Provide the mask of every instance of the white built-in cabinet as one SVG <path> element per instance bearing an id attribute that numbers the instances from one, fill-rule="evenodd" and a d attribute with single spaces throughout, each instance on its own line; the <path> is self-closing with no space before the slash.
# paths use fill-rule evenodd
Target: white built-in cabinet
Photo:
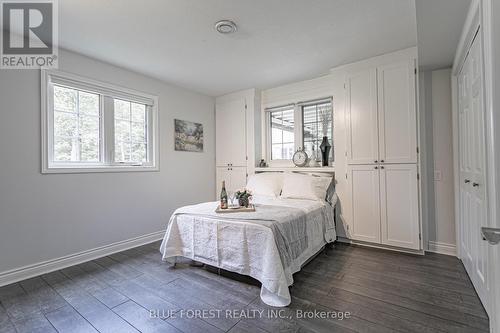
<path id="1" fill-rule="evenodd" d="M 412 249 L 419 249 L 418 191 L 417 182 L 417 166 L 413 164 L 388 164 L 384 165 L 354 165 L 348 168 L 348 181 L 351 186 L 352 218 L 350 231 L 353 239 L 362 241 Z"/>
<path id="2" fill-rule="evenodd" d="M 416 110 L 415 63 L 414 58 L 410 58 L 350 71 L 346 76 L 346 103 L 347 145 L 346 153 L 347 169 L 347 181 L 350 192 L 349 237 L 354 240 L 415 250 L 420 250 L 419 196 L 418 179 L 417 117 Z"/>
<path id="3" fill-rule="evenodd" d="M 256 156 L 260 156 L 260 151 L 256 151 L 254 148 L 260 146 L 260 138 L 255 137 L 255 127 L 257 123 L 260 127 L 260 98 L 255 90 L 251 89 L 219 97 L 216 100 L 216 111 L 215 109 L 216 120 L 216 199 L 220 194 L 222 181 L 225 181 L 227 191 L 231 192 L 246 187 L 247 175 L 252 172 L 255 167 Z"/>
<path id="4" fill-rule="evenodd" d="M 346 81 L 347 97 L 347 122 L 348 126 L 347 157 L 347 164 L 369 164 L 381 161 L 388 163 L 417 163 L 417 136 L 415 75 L 414 73 L 415 67 L 413 59 L 375 68 L 371 68 L 349 74 Z"/>

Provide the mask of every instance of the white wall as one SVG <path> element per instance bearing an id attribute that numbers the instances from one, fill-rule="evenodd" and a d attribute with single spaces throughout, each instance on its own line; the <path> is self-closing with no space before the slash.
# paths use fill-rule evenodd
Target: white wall
<path id="1" fill-rule="evenodd" d="M 425 145 L 425 155 L 426 179 L 424 179 L 426 190 L 424 216 L 427 224 L 426 235 L 428 250 L 449 254 L 455 254 L 456 241 L 454 209 L 454 184 L 453 163 L 452 128 L 451 68 L 420 73 L 421 85 L 421 98 L 420 107 L 425 119 L 425 131 L 423 140 Z"/>
<path id="2" fill-rule="evenodd" d="M 59 62 L 61 70 L 157 95 L 159 96 L 160 172 L 69 174 L 41 175 L 40 170 L 40 72 L 35 70 L 0 70 L 0 273 L 17 268 L 91 249 L 119 241 L 163 230 L 173 209 L 182 205 L 211 200 L 215 189 L 215 170 L 214 99 L 82 56 L 61 50 Z M 204 125 L 204 153 L 174 152 L 174 118 L 199 122 Z"/>

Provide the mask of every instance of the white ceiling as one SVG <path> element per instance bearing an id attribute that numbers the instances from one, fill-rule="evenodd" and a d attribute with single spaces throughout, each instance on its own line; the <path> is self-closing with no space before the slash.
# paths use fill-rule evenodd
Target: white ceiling
<path id="1" fill-rule="evenodd" d="M 454 58 L 471 0 L 416 0 L 416 9 L 418 40 L 419 58 L 419 64 L 422 70 L 431 70 L 439 68 L 450 67 L 453 63 Z"/>
<path id="2" fill-rule="evenodd" d="M 396 50 L 416 45 L 416 27 L 415 4 L 412 0 L 187 0 L 59 0 L 59 34 L 61 47 L 209 95 L 215 96 L 251 87 L 265 88 L 313 77 L 326 72 L 332 67 Z M 233 19 L 240 29 L 233 35 L 219 35 L 214 30 L 214 23 L 221 19 Z"/>

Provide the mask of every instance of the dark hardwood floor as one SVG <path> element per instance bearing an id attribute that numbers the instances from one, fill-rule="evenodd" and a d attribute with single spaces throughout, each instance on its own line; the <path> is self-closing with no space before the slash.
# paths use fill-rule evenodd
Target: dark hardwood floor
<path id="1" fill-rule="evenodd" d="M 291 288 L 292 304 L 278 312 L 269 312 L 272 308 L 262 303 L 259 296 L 260 288 L 255 280 L 227 272 L 217 275 L 217 269 L 196 267 L 181 263 L 175 269 L 160 260 L 159 243 L 154 243 L 0 288 L 0 332 L 186 332 L 419 332 L 488 332 L 488 318 L 459 260 L 452 257 L 433 254 L 418 256 L 340 244 L 321 253 L 298 273 L 294 275 L 295 283 Z M 300 318 L 301 311 L 307 314 L 316 318 Z M 318 318 L 323 314 L 331 318 Z M 279 318 L 269 318 L 273 314 Z M 339 315 L 345 316 L 341 321 Z"/>

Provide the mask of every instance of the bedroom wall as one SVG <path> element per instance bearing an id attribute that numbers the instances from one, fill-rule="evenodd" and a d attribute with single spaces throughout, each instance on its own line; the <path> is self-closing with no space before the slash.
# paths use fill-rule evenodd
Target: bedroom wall
<path id="1" fill-rule="evenodd" d="M 7 271 L 144 235 L 164 230 L 169 217 L 173 210 L 182 205 L 211 200 L 215 189 L 215 129 L 214 98 L 195 93 L 166 83 L 70 52 L 60 50 L 60 69 L 69 72 L 149 93 L 159 95 L 160 159 L 160 172 L 71 174 L 40 174 L 40 72 L 35 70 L 0 70 L 0 277 Z M 204 153 L 174 152 L 174 118 L 199 122 L 204 125 Z"/>
<path id="2" fill-rule="evenodd" d="M 429 251 L 456 255 L 456 241 L 454 207 L 454 185 L 452 139 L 452 115 L 451 92 L 451 68 L 420 73 L 421 111 L 424 115 L 425 123 L 424 141 L 425 145 L 425 164 L 426 170 L 424 174 L 426 193 L 424 204 L 428 207 L 423 211 L 427 213 L 425 217 L 427 225 L 426 231 Z"/>

